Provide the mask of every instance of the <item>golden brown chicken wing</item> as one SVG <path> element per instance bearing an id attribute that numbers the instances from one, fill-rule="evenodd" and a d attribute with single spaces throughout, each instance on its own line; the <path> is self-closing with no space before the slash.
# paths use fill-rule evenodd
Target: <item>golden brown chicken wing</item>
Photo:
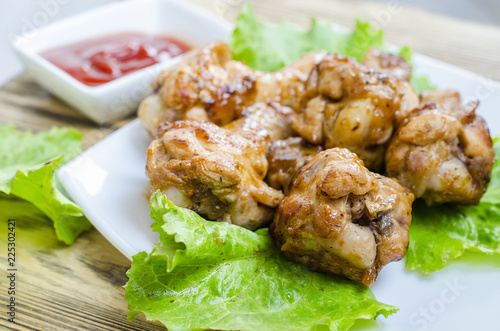
<path id="1" fill-rule="evenodd" d="M 288 195 L 290 190 L 290 185 L 294 177 L 302 167 L 306 164 L 317 154 L 322 150 L 321 146 L 310 144 L 300 137 L 291 137 L 285 140 L 278 140 L 273 142 L 267 155 L 269 166 L 267 177 L 268 184 L 273 188 L 283 190 L 286 196 Z"/>
<path id="2" fill-rule="evenodd" d="M 386 167 L 389 175 L 397 178 L 402 185 L 408 187 L 416 196 L 424 199 L 428 205 L 432 205 L 444 203 L 477 204 L 484 193 L 488 185 L 495 156 L 492 146 L 492 140 L 485 122 L 481 117 L 474 113 L 478 102 L 472 102 L 462 107 L 457 105 L 455 96 L 447 92 L 434 94 L 443 100 L 443 106 L 439 106 L 433 103 L 428 103 L 414 110 L 399 126 L 391 142 L 386 155 Z M 445 94 L 449 97 L 441 98 Z"/>
<path id="3" fill-rule="evenodd" d="M 159 190 L 177 205 L 194 210 L 206 219 L 226 222 L 238 225 L 254 230 L 271 222 L 274 214 L 274 209 L 283 198 L 282 192 L 271 188 L 263 180 L 266 174 L 268 164 L 265 156 L 268 146 L 268 138 L 256 135 L 250 136 L 241 135 L 234 131 L 221 128 L 210 122 L 179 121 L 172 124 L 167 123 L 162 126 L 161 138 L 153 141 L 148 149 L 147 160 L 147 174 L 154 189 Z"/>
<path id="4" fill-rule="evenodd" d="M 353 59 L 343 57 L 339 55 L 327 54 L 309 76 L 307 89 L 310 95 L 317 95 L 307 101 L 301 112 L 294 117 L 292 124 L 294 129 L 299 135 L 312 144 L 323 144 L 325 148 L 340 147 L 345 147 L 356 153 L 365 163 L 368 168 L 375 170 L 382 170 L 386 146 L 393 132 L 393 123 L 400 113 L 407 113 L 418 105 L 418 98 L 412 87 L 408 83 L 358 63 Z"/>
<path id="5" fill-rule="evenodd" d="M 344 276 L 370 285 L 374 282 L 381 267 L 390 262 L 400 260 L 405 254 L 407 249 L 411 219 L 411 205 L 413 201 L 413 195 L 409 193 L 394 180 L 368 171 L 357 156 L 344 148 L 334 148 L 319 153 L 302 168 L 294 180 L 290 195 L 281 202 L 270 229 L 272 235 L 279 248 L 287 257 L 317 271 Z"/>
<path id="6" fill-rule="evenodd" d="M 214 42 L 203 48 L 194 50 L 187 54 L 180 63 L 162 72 L 151 84 L 152 94 L 145 99 L 139 107 L 138 115 L 148 130 L 155 136 L 157 127 L 165 121 L 171 122 L 182 119 L 199 121 L 207 120 L 223 126 L 238 117 L 248 99 L 253 102 L 255 91 L 255 74 L 250 68 L 241 62 L 231 60 L 231 55 L 227 44 L 220 42 Z"/>

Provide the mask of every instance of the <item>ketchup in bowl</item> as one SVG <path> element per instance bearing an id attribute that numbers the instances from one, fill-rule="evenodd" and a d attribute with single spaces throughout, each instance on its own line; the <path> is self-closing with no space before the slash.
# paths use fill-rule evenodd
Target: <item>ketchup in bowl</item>
<path id="1" fill-rule="evenodd" d="M 42 52 L 40 55 L 84 84 L 91 86 L 101 85 L 135 71 L 180 55 L 188 51 L 191 47 L 183 42 L 171 37 L 141 33 L 122 33 L 83 41 Z"/>

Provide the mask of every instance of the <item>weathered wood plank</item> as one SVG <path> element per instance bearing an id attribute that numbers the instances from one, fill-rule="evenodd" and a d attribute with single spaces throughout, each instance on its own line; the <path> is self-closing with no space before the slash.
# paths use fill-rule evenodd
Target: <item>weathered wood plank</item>
<path id="1" fill-rule="evenodd" d="M 73 246 L 67 246 L 58 241 L 55 235 L 51 221 L 33 207 L 21 200 L 14 200 L 15 206 L 12 210 L 22 210 L 12 215 L 7 211 L 1 211 L 1 216 L 16 217 L 16 290 L 16 319 L 19 324 L 13 329 L 35 330 L 164 330 L 162 326 L 144 321 L 140 316 L 132 322 L 126 321 L 127 304 L 123 297 L 125 292 L 123 288 L 127 280 L 126 272 L 130 266 L 130 261 L 122 255 L 94 229 L 82 235 Z M 0 307 L 0 328 L 13 327 L 7 320 L 7 306 L 3 303 Z M 0 245 L 7 248 L 7 220 L 2 218 L 0 233 Z M 8 290 L 9 282 L 2 280 L 0 286 L 0 301 L 6 304 L 9 299 Z M 4 270 L 7 265 L 6 254 L 3 250 L 0 255 L 0 264 Z M 38 215 L 32 216 L 34 210 Z"/>

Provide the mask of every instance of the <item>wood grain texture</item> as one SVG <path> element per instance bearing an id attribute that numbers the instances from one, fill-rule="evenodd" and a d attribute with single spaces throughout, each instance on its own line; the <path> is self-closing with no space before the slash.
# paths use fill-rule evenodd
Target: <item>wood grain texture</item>
<path id="1" fill-rule="evenodd" d="M 0 246 L 3 248 L 0 255 L 0 264 L 2 268 L 2 279 L 0 283 L 0 329 L 27 330 L 164 330 L 163 326 L 145 321 L 141 316 L 130 322 L 126 320 L 127 312 L 127 304 L 124 298 L 125 291 L 122 286 L 127 282 L 126 272 L 130 266 L 130 261 L 122 255 L 95 229 L 83 234 L 71 247 L 59 242 L 52 227 L 52 221 L 46 217 L 38 209 L 26 202 L 18 199 L 7 199 L 4 195 L 0 195 Z M 9 299 L 8 291 L 9 283 L 4 273 L 7 268 L 6 248 L 7 244 L 7 221 L 10 217 L 16 219 L 16 305 L 16 326 L 7 321 L 7 308 L 5 304 Z"/>
<path id="2" fill-rule="evenodd" d="M 139 315 L 132 323 L 126 320 L 127 310 L 123 286 L 128 279 L 125 274 L 131 263 L 124 257 L 94 229 L 84 234 L 70 247 L 60 244 L 55 237 L 49 220 L 41 215 L 33 220 L 20 214 L 8 217 L 16 217 L 18 222 L 18 289 L 16 296 L 18 303 L 17 319 L 20 324 L 14 325 L 6 322 L 7 283 L 3 273 L 0 282 L 0 329 L 13 330 L 160 330 L 164 327 L 146 321 Z M 419 10 L 350 0 L 254 0 L 254 8 L 260 18 L 275 22 L 285 18 L 304 26 L 308 25 L 311 16 L 352 27 L 355 18 L 367 19 L 383 27 L 389 42 L 400 45 L 409 45 L 416 51 L 500 81 L 500 28 L 443 17 Z M 51 126 L 74 127 L 84 134 L 83 148 L 88 148 L 128 122 L 131 118 L 123 120 L 108 126 L 98 126 L 39 86 L 25 73 L 0 88 L 0 123 L 13 123 L 19 128 L 37 131 L 48 130 Z M 243 3 L 239 0 L 219 0 L 213 1 L 191 0 L 195 3 L 233 22 Z M 0 226 L 0 247 L 6 247 L 6 219 L 2 218 Z M 6 249 L 2 248 L 0 254 L 2 270 L 6 269 Z"/>

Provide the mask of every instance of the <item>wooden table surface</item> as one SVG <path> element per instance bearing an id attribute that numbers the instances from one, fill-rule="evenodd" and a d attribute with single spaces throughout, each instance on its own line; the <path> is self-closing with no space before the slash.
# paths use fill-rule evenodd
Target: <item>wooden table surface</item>
<path id="1" fill-rule="evenodd" d="M 161 325 L 145 321 L 140 315 L 132 323 L 125 320 L 128 312 L 122 286 L 127 282 L 126 272 L 130 266 L 130 261 L 123 256 L 100 234 L 94 229 L 84 234 L 70 247 L 57 242 L 50 221 L 41 214 L 37 218 L 27 217 L 30 207 L 21 201 L 17 219 L 18 276 L 16 296 L 18 325 L 7 322 L 7 283 L 5 275 L 0 278 L 0 328 L 18 330 L 155 330 L 165 329 Z M 254 8 L 259 18 L 275 22 L 285 18 L 304 26 L 308 25 L 311 16 L 352 27 L 356 17 L 368 20 L 385 29 L 387 41 L 399 45 L 409 45 L 416 51 L 500 81 L 500 28 L 445 17 L 410 8 L 395 5 L 391 0 L 386 5 L 347 0 L 253 0 Z M 97 126 L 69 106 L 55 98 L 31 79 L 28 74 L 22 74 L 0 88 L 0 123 L 14 123 L 19 129 L 46 130 L 54 125 L 62 127 L 70 126 L 79 129 L 84 135 L 83 149 L 90 147 L 129 121 L 134 117 L 103 127 Z M 233 22 L 244 2 L 240 0 L 219 0 L 213 1 L 191 0 L 195 3 Z M 6 223 L 0 230 L 0 247 L 7 247 Z M 1 266 L 7 266 L 6 249 L 0 249 Z M 5 197 L 0 196 L 0 211 Z"/>

